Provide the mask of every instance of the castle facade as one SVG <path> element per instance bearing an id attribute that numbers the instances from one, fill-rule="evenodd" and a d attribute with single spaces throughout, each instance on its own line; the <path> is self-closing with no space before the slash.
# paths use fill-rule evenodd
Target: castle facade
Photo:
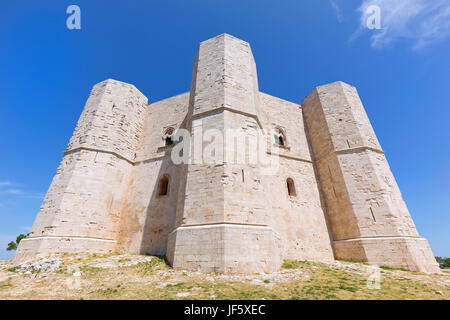
<path id="1" fill-rule="evenodd" d="M 439 269 L 427 240 L 419 235 L 355 88 L 340 81 L 315 88 L 300 105 L 260 92 L 255 63 L 249 43 L 224 34 L 200 43 L 195 59 L 190 91 L 152 104 L 134 85 L 108 79 L 94 86 L 28 237 L 21 241 L 14 258 L 16 262 L 56 253 L 93 252 L 97 253 L 124 252 L 165 255 L 174 268 L 225 273 L 272 272 L 278 270 L 284 259 L 322 261 L 337 259 L 348 259 L 379 265 L 436 273 Z"/>

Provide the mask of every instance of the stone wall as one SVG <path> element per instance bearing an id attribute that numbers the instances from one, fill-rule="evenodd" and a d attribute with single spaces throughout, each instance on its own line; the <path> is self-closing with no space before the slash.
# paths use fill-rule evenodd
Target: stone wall
<path id="1" fill-rule="evenodd" d="M 333 254 L 330 237 L 320 195 L 311 154 L 309 147 L 301 106 L 260 92 L 262 126 L 268 131 L 275 128 L 281 128 L 285 134 L 285 147 L 275 146 L 273 136 L 269 135 L 269 142 L 280 155 L 279 162 L 279 169 L 276 174 L 264 176 L 263 182 L 264 190 L 270 217 L 270 224 L 280 236 L 281 240 L 282 259 L 293 259 L 319 261 L 324 260 L 333 260 Z M 296 197 L 289 196 L 286 182 L 288 178 L 293 179 L 296 191 Z"/>
<path id="2" fill-rule="evenodd" d="M 118 241 L 118 251 L 162 255 L 166 255 L 167 238 L 169 233 L 174 229 L 179 187 L 182 166 L 173 164 L 170 159 L 170 153 L 174 145 L 167 147 L 163 139 L 164 133 L 168 128 L 178 129 L 184 127 L 188 108 L 189 93 L 186 93 L 150 104 L 147 109 L 148 113 L 145 124 L 143 136 L 137 148 L 137 157 L 129 181 L 129 186 L 127 190 L 120 220 L 118 227 L 119 232 Z M 168 194 L 164 196 L 158 196 L 158 183 L 165 174 L 169 177 L 169 183 Z"/>

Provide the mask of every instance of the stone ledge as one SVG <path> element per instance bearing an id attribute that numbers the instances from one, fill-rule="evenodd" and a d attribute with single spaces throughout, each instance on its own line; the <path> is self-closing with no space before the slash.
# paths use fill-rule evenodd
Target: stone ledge
<path id="1" fill-rule="evenodd" d="M 76 236 L 71 237 L 71 236 L 45 236 L 41 237 L 26 238 L 21 241 L 12 262 L 16 264 L 35 258 L 46 257 L 53 254 L 74 253 L 82 252 L 93 253 L 109 253 L 114 252 L 116 245 L 116 240 Z"/>
<path id="2" fill-rule="evenodd" d="M 372 265 L 385 266 L 395 268 L 401 268 L 428 273 L 439 273 L 440 271 L 438 264 L 435 259 L 427 240 L 420 237 L 378 237 L 373 238 L 366 238 L 352 239 L 341 241 L 333 241 L 333 245 L 336 259 L 345 259 L 364 262 Z"/>

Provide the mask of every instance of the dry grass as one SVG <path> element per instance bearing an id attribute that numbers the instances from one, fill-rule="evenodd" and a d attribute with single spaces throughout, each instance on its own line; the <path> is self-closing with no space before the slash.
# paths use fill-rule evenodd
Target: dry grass
<path id="1" fill-rule="evenodd" d="M 450 299 L 450 274 L 431 275 L 399 270 L 381 270 L 381 288 L 372 290 L 367 287 L 367 265 L 348 262 L 339 262 L 338 266 L 328 264 L 297 261 L 286 261 L 279 273 L 268 275 L 240 276 L 229 276 L 172 270 L 162 258 L 136 255 L 63 255 L 64 264 L 57 270 L 50 272 L 44 271 L 27 274 L 13 270 L 10 264 L 4 262 L 0 263 L 0 299 L 220 299 L 249 299 L 253 300 L 268 299 L 444 299 Z"/>

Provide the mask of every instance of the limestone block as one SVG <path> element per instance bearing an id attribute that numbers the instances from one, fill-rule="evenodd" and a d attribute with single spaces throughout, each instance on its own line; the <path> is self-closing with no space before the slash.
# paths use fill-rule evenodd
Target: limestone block
<path id="1" fill-rule="evenodd" d="M 174 268 L 187 270 L 223 273 L 258 273 L 262 272 L 269 273 L 279 269 L 281 261 L 278 237 L 274 231 L 268 227 L 222 224 L 212 225 L 179 227 L 169 235 L 168 260 Z"/>

